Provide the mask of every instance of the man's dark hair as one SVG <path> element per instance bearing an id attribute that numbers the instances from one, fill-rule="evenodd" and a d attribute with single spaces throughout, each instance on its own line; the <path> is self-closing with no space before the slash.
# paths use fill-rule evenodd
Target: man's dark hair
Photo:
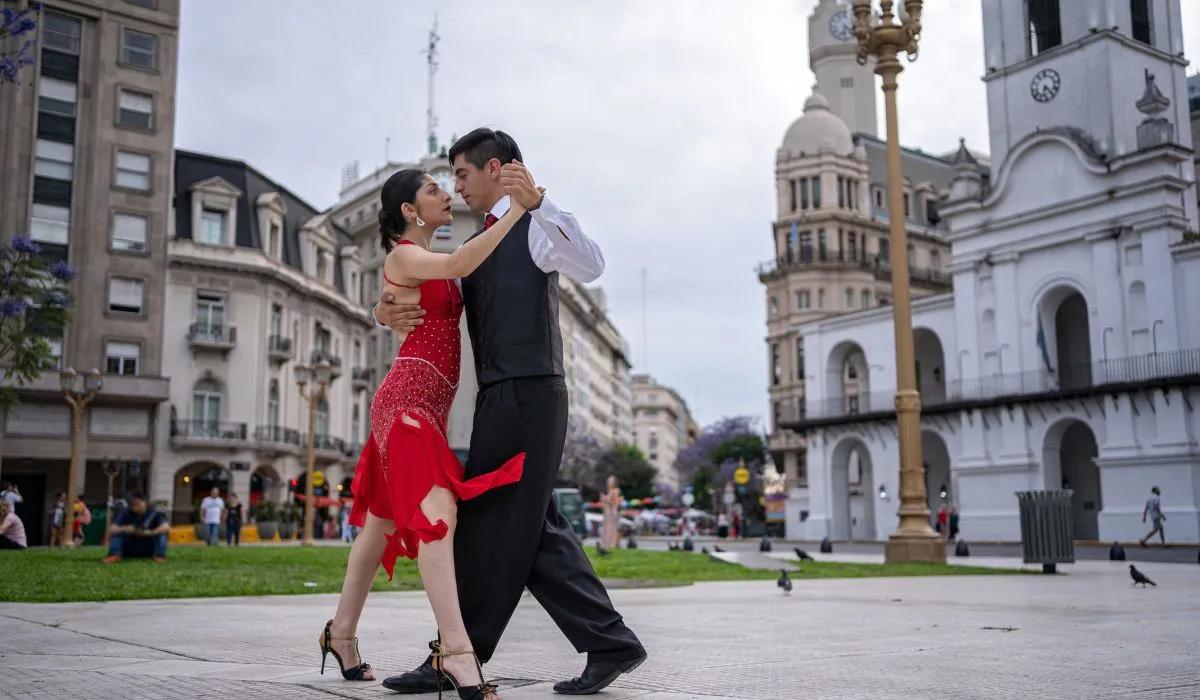
<path id="1" fill-rule="evenodd" d="M 145 493 L 141 491 L 133 491 L 130 495 L 130 500 L 141 500 L 145 501 L 146 497 Z"/>
<path id="2" fill-rule="evenodd" d="M 470 132 L 456 141 L 448 152 L 449 161 L 452 165 L 459 155 L 463 155 L 469 163 L 480 169 L 492 158 L 498 159 L 502 165 L 514 160 L 523 161 L 520 150 L 513 138 L 504 132 L 482 127 Z"/>

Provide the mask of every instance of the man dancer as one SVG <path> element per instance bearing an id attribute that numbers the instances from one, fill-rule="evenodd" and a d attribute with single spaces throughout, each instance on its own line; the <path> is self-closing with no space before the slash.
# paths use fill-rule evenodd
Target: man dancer
<path id="1" fill-rule="evenodd" d="M 485 229 L 506 213 L 510 202 L 500 183 L 519 185 L 515 198 L 529 211 L 476 271 L 461 282 L 479 387 L 466 475 L 470 479 L 524 450 L 526 454 L 524 477 L 516 484 L 459 504 L 459 521 L 455 539 L 455 562 L 463 617 L 479 660 L 488 662 L 524 591 L 527 587 L 579 652 L 589 656 L 581 676 L 554 685 L 556 693 L 592 695 L 641 664 L 647 655 L 635 634 L 623 623 L 566 520 L 557 512 L 552 496 L 564 444 L 567 419 L 567 399 L 558 316 L 558 273 L 587 284 L 599 277 L 605 264 L 598 246 L 584 235 L 574 217 L 560 210 L 539 192 L 514 140 L 504 132 L 481 128 L 462 137 L 449 151 L 456 191 L 473 210 L 485 214 Z M 401 693 L 431 693 L 450 684 L 427 660 L 416 670 L 384 680 L 384 686 Z M 410 329 L 417 308 L 384 301 L 375 310 L 376 319 L 397 330 Z"/>

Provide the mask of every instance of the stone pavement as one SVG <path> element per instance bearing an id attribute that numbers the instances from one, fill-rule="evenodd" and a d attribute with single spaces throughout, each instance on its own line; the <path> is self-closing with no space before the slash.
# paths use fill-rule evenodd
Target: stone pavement
<path id="1" fill-rule="evenodd" d="M 1161 585 L 1147 590 L 1132 588 L 1125 565 L 1090 561 L 1067 567 L 1064 575 L 796 581 L 795 593 L 785 598 L 770 582 L 716 583 L 674 588 L 613 590 L 613 599 L 650 650 L 650 660 L 632 675 L 623 676 L 602 698 L 1004 698 L 1200 697 L 1200 565 L 1142 563 L 1138 566 Z M 391 695 L 378 684 L 345 682 L 336 674 L 318 675 L 317 636 L 335 606 L 334 595 L 62 604 L 0 604 L 0 696 L 95 698 L 374 698 Z M 551 682 L 577 673 L 583 664 L 538 605 L 525 597 L 487 674 L 501 679 L 504 698 L 552 698 Z M 360 631 L 364 656 L 386 675 L 418 664 L 435 626 L 421 593 L 386 593 L 370 598 Z"/>

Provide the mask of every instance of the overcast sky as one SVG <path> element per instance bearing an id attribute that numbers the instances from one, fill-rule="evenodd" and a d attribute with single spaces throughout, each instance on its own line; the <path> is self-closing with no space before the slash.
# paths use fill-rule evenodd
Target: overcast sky
<path id="1" fill-rule="evenodd" d="M 416 158 L 425 150 L 426 67 L 421 53 L 436 10 L 442 39 L 436 103 L 442 141 L 481 125 L 504 129 L 516 138 L 531 169 L 555 201 L 578 216 L 586 233 L 602 246 L 609 266 L 600 281 L 608 295 L 611 316 L 631 345 L 635 371 L 647 371 L 682 393 L 702 425 L 729 414 L 767 415 L 764 293 L 753 266 L 773 256 L 770 227 L 774 212 L 774 158 L 785 129 L 800 113 L 814 81 L 807 62 L 807 17 L 817 0 L 341 0 L 183 0 L 176 137 L 179 146 L 248 161 L 322 209 L 336 202 L 342 166 L 357 159 L 364 174 L 383 164 L 388 137 L 393 160 Z M 988 150 L 979 0 L 927 1 L 920 59 L 900 76 L 901 141 L 934 152 L 951 151 L 961 135 L 974 150 Z M 1200 42 L 1200 2 L 1186 0 L 1183 15 L 1189 57 Z M 648 338 L 642 337 L 642 268 L 648 277 Z"/>

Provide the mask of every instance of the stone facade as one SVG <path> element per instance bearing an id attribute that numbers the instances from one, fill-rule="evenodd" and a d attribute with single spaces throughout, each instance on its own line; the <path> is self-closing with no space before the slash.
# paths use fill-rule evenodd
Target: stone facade
<path id="1" fill-rule="evenodd" d="M 675 459 L 680 451 L 694 443 L 699 434 L 699 427 L 691 414 L 686 402 L 674 389 L 657 383 L 650 375 L 636 374 L 632 378 L 635 443 L 658 473 L 658 482 L 669 484 L 675 491 L 681 488 L 680 476 L 675 468 Z"/>

